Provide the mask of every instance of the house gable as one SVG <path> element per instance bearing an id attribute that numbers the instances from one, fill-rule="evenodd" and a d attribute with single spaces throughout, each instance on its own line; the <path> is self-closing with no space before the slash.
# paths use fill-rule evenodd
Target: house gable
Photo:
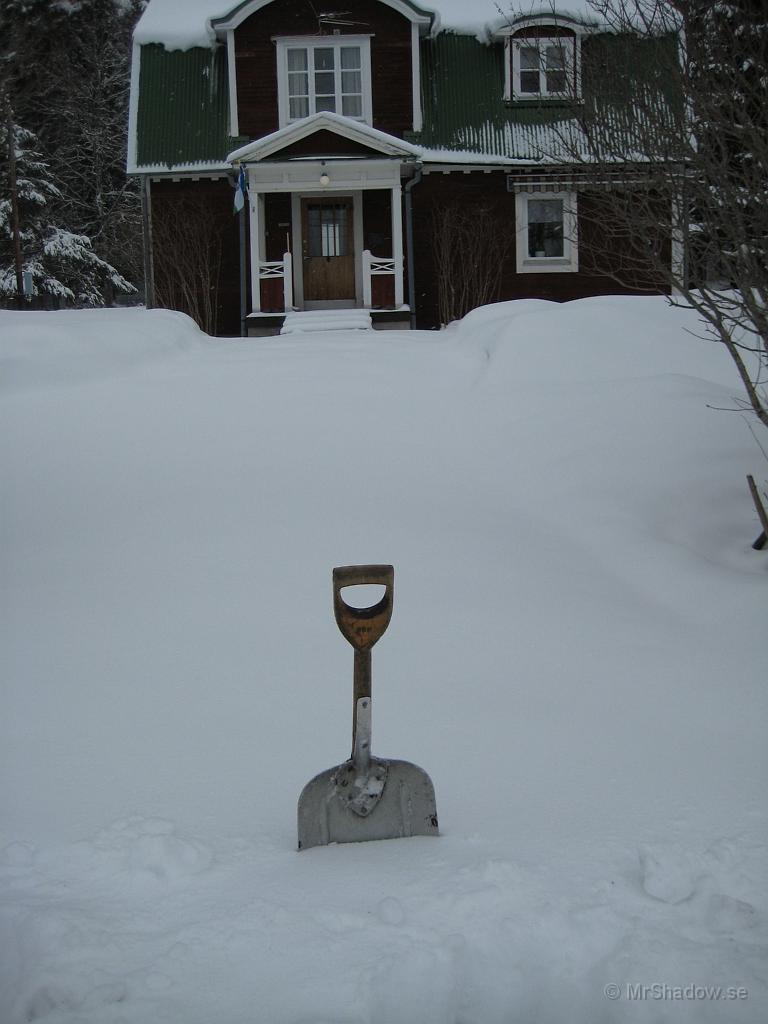
<path id="1" fill-rule="evenodd" d="M 271 154 L 271 159 L 287 160 L 311 156 L 318 157 L 350 157 L 371 158 L 380 157 L 380 153 L 373 149 L 358 142 L 328 130 L 319 130 L 314 133 L 298 140 L 282 149 Z"/>
<path id="2" fill-rule="evenodd" d="M 413 159 L 418 155 L 418 150 L 410 144 L 350 119 L 331 113 L 320 113 L 280 129 L 229 154 L 228 161 L 253 163 L 265 160 L 286 160 L 313 157 L 320 159 L 327 157 L 346 157 L 376 159 L 388 158 Z"/>
<path id="3" fill-rule="evenodd" d="M 229 58 L 230 107 L 233 114 L 229 132 L 255 138 L 268 134 L 287 123 L 290 118 L 327 110 L 353 115 L 352 109 L 341 110 L 341 97 L 337 95 L 335 104 L 327 95 L 315 98 L 315 85 L 333 75 L 334 64 L 315 65 L 312 59 L 318 48 L 337 48 L 351 35 L 361 51 L 363 89 L 361 118 L 386 133 L 398 135 L 421 127 L 419 80 L 419 36 L 431 26 L 432 15 L 403 0 L 349 0 L 341 14 L 324 14 L 309 4 L 296 4 L 294 0 L 246 0 L 226 18 L 214 20 L 213 26 L 219 38 L 225 40 Z M 295 52 L 305 50 L 303 79 L 298 68 L 288 71 L 281 42 L 290 38 Z M 306 109 L 291 114 L 287 93 L 303 80 Z M 337 94 L 341 90 L 342 66 L 337 53 L 335 68 Z"/>

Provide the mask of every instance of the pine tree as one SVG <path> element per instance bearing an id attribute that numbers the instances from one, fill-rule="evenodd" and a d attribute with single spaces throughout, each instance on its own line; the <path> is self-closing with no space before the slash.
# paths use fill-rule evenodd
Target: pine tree
<path id="1" fill-rule="evenodd" d="M 75 235 L 88 235 L 96 253 L 133 281 L 140 281 L 143 273 L 141 239 L 141 209 L 138 183 L 125 174 L 132 29 L 145 4 L 141 0 L 4 0 L 0 4 L 0 74 L 20 122 L 36 134 L 54 174 L 61 193 L 57 200 L 57 221 Z"/>
<path id="2" fill-rule="evenodd" d="M 0 128 L 0 297 L 20 300 L 19 290 L 20 278 L 25 284 L 27 297 L 36 297 L 51 304 L 102 305 L 105 286 L 127 294 L 136 289 L 113 267 L 94 252 L 89 237 L 59 226 L 54 220 L 54 205 L 61 197 L 61 192 L 40 152 L 34 133 L 15 123 L 7 105 L 7 115 Z"/>

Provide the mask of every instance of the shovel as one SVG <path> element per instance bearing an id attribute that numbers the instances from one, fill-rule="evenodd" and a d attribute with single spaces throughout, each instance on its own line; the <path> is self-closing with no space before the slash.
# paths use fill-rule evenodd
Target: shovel
<path id="1" fill-rule="evenodd" d="M 305 787 L 298 802 L 298 849 L 302 850 L 321 845 L 439 834 L 433 783 L 425 771 L 410 762 L 373 757 L 371 753 L 371 649 L 385 632 L 392 615 L 394 568 L 387 565 L 338 567 L 333 570 L 334 612 L 339 629 L 354 648 L 353 721 L 352 755 L 349 760 L 316 776 Z M 385 593 L 379 602 L 371 607 L 360 609 L 349 606 L 341 596 L 342 587 L 376 584 L 385 586 Z"/>

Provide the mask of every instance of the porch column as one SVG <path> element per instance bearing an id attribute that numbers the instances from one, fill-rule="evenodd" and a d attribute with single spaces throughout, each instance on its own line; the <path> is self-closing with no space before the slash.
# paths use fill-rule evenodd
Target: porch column
<path id="1" fill-rule="evenodd" d="M 391 189 L 392 240 L 394 267 L 395 272 L 394 277 L 394 303 L 396 309 L 402 306 L 404 297 L 403 268 L 403 247 L 402 228 L 401 185 L 399 184 Z"/>
<path id="2" fill-rule="evenodd" d="M 261 240 L 262 234 L 261 227 L 263 220 L 263 195 L 253 191 L 249 188 L 250 234 L 251 291 L 251 312 L 260 312 L 261 308 L 260 285 L 260 266 L 262 257 L 261 248 Z"/>

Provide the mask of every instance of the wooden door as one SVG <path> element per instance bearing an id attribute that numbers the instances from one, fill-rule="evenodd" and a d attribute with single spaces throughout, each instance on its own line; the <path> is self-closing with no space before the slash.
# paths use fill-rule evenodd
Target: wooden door
<path id="1" fill-rule="evenodd" d="M 346 300 L 355 301 L 355 281 L 353 223 L 353 202 L 351 197 L 334 197 L 302 199 L 303 263 L 304 301 L 317 302 Z"/>

